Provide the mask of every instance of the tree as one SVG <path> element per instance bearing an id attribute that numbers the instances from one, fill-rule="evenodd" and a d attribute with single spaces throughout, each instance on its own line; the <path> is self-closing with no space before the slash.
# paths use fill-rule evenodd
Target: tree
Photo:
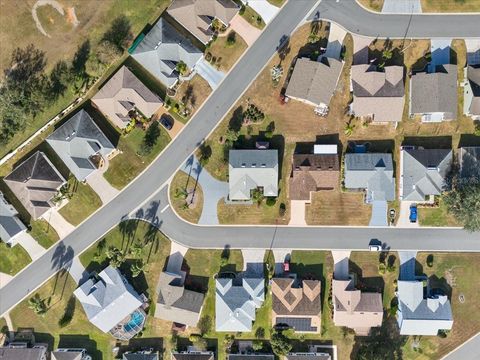
<path id="1" fill-rule="evenodd" d="M 392 58 L 393 54 L 392 50 L 389 48 L 387 48 L 383 50 L 382 54 L 382 58 L 385 60 L 390 60 Z"/>
<path id="2" fill-rule="evenodd" d="M 456 219 L 463 224 L 465 229 L 469 231 L 480 231 L 480 180 L 471 178 L 473 179 L 460 181 L 454 180 L 452 191 L 447 192 L 443 198 L 449 212 L 453 214 Z"/>
<path id="3" fill-rule="evenodd" d="M 144 271 L 145 265 L 145 264 L 142 259 L 139 259 L 131 264 L 131 268 L 130 268 L 132 275 L 133 279 L 134 278 L 138 276 Z"/>
<path id="4" fill-rule="evenodd" d="M 355 124 L 354 124 L 350 121 L 345 124 L 344 133 L 347 137 L 352 135 L 355 128 Z"/>
<path id="5" fill-rule="evenodd" d="M 235 131 L 231 129 L 227 129 L 226 133 L 225 134 L 225 140 L 228 142 L 233 143 L 238 140 L 238 133 Z"/>
<path id="6" fill-rule="evenodd" d="M 253 350 L 257 352 L 261 351 L 263 348 L 263 342 L 260 340 L 253 340 L 252 345 Z"/>
<path id="7" fill-rule="evenodd" d="M 272 336 L 271 339 L 270 344 L 274 353 L 278 356 L 285 356 L 291 351 L 292 347 L 289 340 L 283 333 L 284 332 L 279 332 L 275 331 Z"/>
<path id="8" fill-rule="evenodd" d="M 120 49 L 125 49 L 133 38 L 133 34 L 131 30 L 131 24 L 129 19 L 124 15 L 120 15 L 112 21 L 112 23 L 110 27 L 103 36 L 103 40 L 107 41 L 115 45 Z"/>
<path id="9" fill-rule="evenodd" d="M 26 123 L 26 117 L 25 113 L 22 109 L 16 102 L 18 100 L 16 95 L 13 92 L 6 88 L 0 88 L 0 144 L 4 144 L 16 133 L 20 130 L 23 129 Z"/>
<path id="10" fill-rule="evenodd" d="M 212 151 L 211 146 L 204 143 L 202 143 L 199 149 L 200 152 L 199 161 L 202 167 L 205 167 L 209 160 L 212 154 Z"/>
<path id="11" fill-rule="evenodd" d="M 90 41 L 87 39 L 79 46 L 76 52 L 72 61 L 72 70 L 75 75 L 81 77 L 85 77 L 86 73 L 86 64 L 88 59 L 90 55 L 91 46 L 90 45 Z"/>
<path id="12" fill-rule="evenodd" d="M 101 75 L 105 66 L 105 65 L 100 62 L 96 56 L 90 56 L 87 61 L 85 65 L 85 71 L 88 76 L 93 77 L 97 77 Z"/>
<path id="13" fill-rule="evenodd" d="M 178 61 L 176 65 L 176 71 L 182 75 L 186 73 L 187 71 L 187 66 L 185 62 L 181 61 Z"/>
<path id="14" fill-rule="evenodd" d="M 363 360 L 391 360 L 402 359 L 402 347 L 406 340 L 406 337 L 399 336 L 396 323 L 395 318 L 387 318 L 381 328 L 372 328 L 370 336 L 359 339 L 355 345 L 358 349 L 356 359 Z"/>
<path id="15" fill-rule="evenodd" d="M 236 32 L 232 30 L 233 31 L 230 31 L 227 37 L 227 38 L 226 42 L 228 46 L 233 46 L 236 42 Z"/>
<path id="16" fill-rule="evenodd" d="M 45 300 L 41 299 L 39 294 L 38 293 L 31 297 L 28 301 L 28 307 L 33 310 L 35 314 L 43 316 L 44 315 L 45 315 L 48 309 Z"/>
<path id="17" fill-rule="evenodd" d="M 59 60 L 55 65 L 50 74 L 49 81 L 50 79 L 50 85 L 49 89 L 50 91 L 50 95 L 55 99 L 64 94 L 68 86 L 70 78 L 69 69 L 67 63 L 63 60 Z"/>
<path id="18" fill-rule="evenodd" d="M 112 246 L 107 249 L 107 250 L 105 254 L 109 260 L 109 264 L 114 268 L 117 268 L 121 266 L 125 260 L 125 252 L 113 246 Z"/>
<path id="19" fill-rule="evenodd" d="M 106 65 L 110 65 L 111 64 L 118 59 L 122 55 L 122 51 L 114 44 L 108 41 L 104 40 L 99 45 L 96 50 L 96 54 L 99 61 L 104 64 Z"/>
<path id="20" fill-rule="evenodd" d="M 130 249 L 130 253 L 132 256 L 137 258 L 141 256 L 143 248 L 143 245 L 139 242 L 137 241 L 133 243 Z"/>
<path id="21" fill-rule="evenodd" d="M 157 121 L 154 121 L 148 128 L 145 133 L 144 139 L 143 140 L 142 153 L 146 154 L 150 153 L 153 147 L 157 142 L 161 132 L 160 127 Z"/>
<path id="22" fill-rule="evenodd" d="M 251 196 L 253 201 L 254 201 L 259 207 L 262 202 L 264 198 L 263 192 L 260 189 L 256 188 L 251 191 Z"/>
<path id="23" fill-rule="evenodd" d="M 203 335 L 209 332 L 212 326 L 212 319 L 210 316 L 206 315 L 207 316 L 203 316 L 199 321 L 197 326 L 201 334 Z"/>

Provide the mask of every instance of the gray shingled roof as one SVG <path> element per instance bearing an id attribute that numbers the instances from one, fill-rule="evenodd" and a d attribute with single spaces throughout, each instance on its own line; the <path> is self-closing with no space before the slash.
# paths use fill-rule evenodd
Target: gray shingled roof
<path id="1" fill-rule="evenodd" d="M 459 157 L 460 165 L 460 173 L 463 178 L 475 178 L 476 180 L 480 180 L 480 146 L 475 147 L 462 147 L 460 150 L 460 159 Z"/>
<path id="2" fill-rule="evenodd" d="M 19 165 L 9 174 L 3 179 L 6 184 L 20 201 L 25 208 L 30 214 L 34 220 L 37 219 L 54 206 L 52 200 L 55 196 L 60 188 L 66 181 L 58 171 L 48 159 L 43 152 L 38 151 Z"/>
<path id="3" fill-rule="evenodd" d="M 172 360 L 214 360 L 214 355 L 212 351 L 212 353 L 198 352 L 183 352 L 181 353 L 171 353 L 171 356 Z"/>
<path id="4" fill-rule="evenodd" d="M 78 349 L 78 351 L 73 351 L 73 349 L 67 349 L 70 351 L 59 351 L 57 350 L 51 353 L 51 360 L 82 360 L 83 354 L 85 354 L 81 351 L 84 349 Z"/>
<path id="5" fill-rule="evenodd" d="M 367 64 L 352 66 L 352 77 L 353 97 L 352 108 L 356 116 L 373 116 L 374 121 L 380 122 L 393 121 L 397 122 L 402 120 L 404 102 L 404 91 L 403 70 L 403 66 L 386 66 L 383 71 L 379 71 L 376 66 Z"/>
<path id="6" fill-rule="evenodd" d="M 127 281 L 123 277 L 118 269 L 108 266 L 98 276 L 99 280 L 89 279 L 74 291 L 74 294 L 80 302 L 90 322 L 104 332 L 108 332 L 116 325 L 142 305 L 139 295 Z"/>
<path id="7" fill-rule="evenodd" d="M 149 353 L 143 353 L 137 352 L 139 353 L 124 353 L 122 356 L 122 360 L 158 360 L 159 358 L 158 354 L 157 352 Z"/>
<path id="8" fill-rule="evenodd" d="M 273 354 L 257 354 L 253 353 L 255 354 L 229 354 L 228 356 L 228 360 L 274 360 L 274 358 L 275 358 Z"/>
<path id="9" fill-rule="evenodd" d="M 176 69 L 176 64 L 181 61 L 185 63 L 189 69 L 193 68 L 198 61 L 203 57 L 203 53 L 198 49 L 186 38 L 178 32 L 176 29 L 161 17 L 158 21 L 148 33 L 141 41 L 132 53 L 131 56 L 160 81 L 168 87 L 172 86 L 177 82 L 179 75 Z"/>
<path id="10" fill-rule="evenodd" d="M 251 197 L 251 190 L 255 189 L 258 187 L 263 187 L 264 196 L 271 197 L 276 197 L 278 194 L 278 150 L 229 150 L 229 200 L 249 200 Z"/>
<path id="11" fill-rule="evenodd" d="M 285 358 L 285 360 L 330 360 L 332 359 L 330 355 L 325 353 L 297 353 L 293 354 L 288 354 Z"/>
<path id="12" fill-rule="evenodd" d="M 383 153 L 349 153 L 345 155 L 345 187 L 348 189 L 366 189 L 367 193 L 367 199 L 369 202 L 378 200 L 381 201 L 391 201 L 395 200 L 395 181 L 393 177 L 393 163 L 391 154 Z"/>
<path id="13" fill-rule="evenodd" d="M 252 330 L 252 322 L 255 321 L 256 311 L 262 304 L 264 300 L 265 292 L 264 278 L 254 278 L 232 279 L 221 278 L 216 280 L 215 315 L 216 325 L 216 331 L 221 332 L 237 332 L 235 331 L 246 332 Z"/>
<path id="14" fill-rule="evenodd" d="M 414 280 L 408 281 L 398 280 L 398 298 L 399 302 L 398 311 L 398 321 L 401 335 L 437 335 L 439 329 L 444 329 L 450 330 L 453 323 L 453 317 L 450 302 L 446 295 L 436 296 L 424 298 L 424 289 L 423 282 Z"/>
<path id="15" fill-rule="evenodd" d="M 43 360 L 46 356 L 47 348 L 43 347 L 29 348 L 20 348 L 16 347 L 16 348 L 4 347 L 0 347 L 0 359 L 3 360 Z"/>
<path id="16" fill-rule="evenodd" d="M 20 233 L 26 231 L 26 227 L 25 226 L 18 217 L 18 213 L 14 207 L 6 201 L 2 192 L 0 190 L 0 239 L 7 243 L 13 238 Z"/>
<path id="17" fill-rule="evenodd" d="M 447 114 L 446 119 L 455 119 L 457 115 L 457 66 L 450 64 L 438 66 L 435 73 L 422 72 L 416 73 L 411 77 L 410 105 L 412 114 L 418 114 L 433 113 L 438 112 Z"/>
<path id="18" fill-rule="evenodd" d="M 204 299 L 204 294 L 186 289 L 185 290 L 182 280 L 182 276 L 166 272 L 161 272 L 157 288 L 158 297 L 155 312 L 155 317 L 189 326 L 196 326 L 199 318 Z"/>
<path id="19" fill-rule="evenodd" d="M 469 65 L 467 69 L 467 77 L 471 87 L 472 91 L 472 96 L 473 94 L 472 100 L 469 106 L 469 113 L 473 115 L 480 115 L 480 65 L 473 66 Z"/>
<path id="20" fill-rule="evenodd" d="M 341 61 L 331 58 L 323 58 L 322 61 L 313 61 L 307 58 L 301 58 L 296 61 L 294 70 L 288 84 L 285 95 L 289 97 L 309 102 L 314 105 L 318 105 L 323 104 L 328 105 L 337 85 L 338 80 L 342 70 L 343 64 Z"/>
<path id="21" fill-rule="evenodd" d="M 423 201 L 427 195 L 438 195 L 442 193 L 445 182 L 445 177 L 450 169 L 452 161 L 452 150 L 448 149 L 406 149 L 402 150 L 403 158 L 403 185 L 402 200 L 415 201 Z"/>
<path id="22" fill-rule="evenodd" d="M 70 119 L 52 133 L 46 140 L 47 142 L 79 181 L 85 180 L 85 178 L 97 169 L 91 159 L 92 155 L 99 154 L 105 157 L 113 151 L 114 147 L 85 110 L 81 110 Z"/>

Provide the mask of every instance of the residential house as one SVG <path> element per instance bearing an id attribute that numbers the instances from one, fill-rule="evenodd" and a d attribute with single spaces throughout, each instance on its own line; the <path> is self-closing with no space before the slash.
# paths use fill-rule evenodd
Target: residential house
<path id="1" fill-rule="evenodd" d="M 480 65 L 468 65 L 466 71 L 466 81 L 464 93 L 464 113 L 468 116 L 475 120 L 480 120 Z"/>
<path id="2" fill-rule="evenodd" d="M 203 304 L 204 298 L 204 294 L 184 288 L 184 280 L 182 276 L 168 272 L 161 272 L 157 288 L 158 297 L 155 312 L 155 317 L 180 324 L 195 327 L 198 322 Z"/>
<path id="3" fill-rule="evenodd" d="M 58 348 L 58 349 L 52 352 L 51 355 L 51 360 L 91 360 L 91 356 L 87 354 L 86 349 L 80 348 Z"/>
<path id="4" fill-rule="evenodd" d="M 15 335 L 12 341 L 8 342 L 8 335 L 6 338 L 6 343 L 2 346 L 0 346 L 0 360 L 48 360 L 48 344 L 44 343 L 37 343 L 32 329 L 26 328 L 19 330 Z"/>
<path id="5" fill-rule="evenodd" d="M 199 351 L 195 349 L 189 349 L 188 351 L 178 352 L 172 352 L 171 355 L 171 360 L 213 360 L 215 359 L 215 355 L 213 352 L 209 351 Z"/>
<path id="6" fill-rule="evenodd" d="M 422 122 L 437 122 L 456 119 L 457 115 L 457 66 L 452 64 L 437 65 L 434 72 L 422 72 L 414 73 L 411 78 L 410 89 L 410 116 L 417 115 L 421 116 Z"/>
<path id="7" fill-rule="evenodd" d="M 15 195 L 34 220 L 46 215 L 49 210 L 55 206 L 55 198 L 60 188 L 67 182 L 46 156 L 43 152 L 37 151 L 19 165 L 9 174 L 3 180 L 5 183 Z"/>
<path id="8" fill-rule="evenodd" d="M 288 98 L 294 99 L 319 108 L 324 110 L 328 108 L 330 100 L 334 93 L 344 64 L 339 60 L 332 58 L 323 57 L 320 61 L 314 61 L 307 58 L 301 58 L 297 59 L 295 66 L 287 87 L 285 94 Z"/>
<path id="9" fill-rule="evenodd" d="M 177 70 L 177 64 L 183 62 L 190 70 L 194 69 L 196 65 L 203 57 L 203 52 L 194 46 L 191 42 L 164 19 L 160 18 L 152 28 L 131 52 L 131 56 L 163 84 L 169 88 L 173 87 L 177 82 L 181 74 Z"/>
<path id="10" fill-rule="evenodd" d="M 348 279 L 332 279 L 332 298 L 334 310 L 333 320 L 336 326 L 342 326 L 352 328 L 357 335 L 365 336 L 368 335 L 372 327 L 378 327 L 382 325 L 383 313 L 382 294 L 378 293 L 364 292 L 355 288 L 355 284 L 354 277 L 350 276 Z"/>
<path id="11" fill-rule="evenodd" d="M 451 149 L 427 149 L 410 146 L 403 146 L 401 150 L 401 170 L 400 199 L 406 201 L 415 201 L 420 202 L 425 200 L 427 196 L 436 195 L 440 195 L 443 191 L 445 184 L 445 179 L 450 170 L 453 159 L 453 154 Z"/>
<path id="12" fill-rule="evenodd" d="M 201 42 L 206 45 L 211 39 L 214 34 L 212 27 L 214 20 L 220 21 L 223 25 L 228 26 L 232 19 L 238 12 L 240 8 L 234 1 L 230 0 L 174 0 L 167 10 L 167 13 Z"/>
<path id="13" fill-rule="evenodd" d="M 159 360 L 159 353 L 152 350 L 143 350 L 145 351 L 131 352 L 123 353 L 122 356 L 122 360 Z"/>
<path id="14" fill-rule="evenodd" d="M 161 98 L 155 94 L 142 83 L 126 66 L 122 66 L 99 90 L 92 99 L 92 103 L 118 128 L 123 129 L 131 122 L 133 117 L 139 114 L 147 118 L 151 118 L 163 104 Z"/>
<path id="15" fill-rule="evenodd" d="M 252 190 L 261 189 L 265 197 L 276 197 L 278 194 L 278 150 L 229 150 L 229 199 L 234 200 L 243 201 L 250 200 Z"/>
<path id="16" fill-rule="evenodd" d="M 480 181 L 480 146 L 475 147 L 464 147 L 460 148 L 459 155 L 460 174 L 462 178 L 473 178 Z"/>
<path id="17" fill-rule="evenodd" d="M 16 245 L 18 239 L 21 235 L 25 233 L 27 229 L 26 227 L 19 218 L 17 210 L 9 203 L 5 199 L 3 194 L 0 190 L 0 240 L 4 241 L 7 245 L 12 246 Z"/>
<path id="18" fill-rule="evenodd" d="M 217 332 L 248 332 L 252 330 L 252 324 L 255 320 L 256 316 L 256 309 L 260 308 L 264 300 L 265 292 L 264 278 L 238 278 L 234 279 L 222 278 L 218 278 L 216 282 L 215 311 L 216 311 L 215 328 Z"/>
<path id="19" fill-rule="evenodd" d="M 87 177 L 98 169 L 102 167 L 108 162 L 108 158 L 115 148 L 86 111 L 83 109 L 54 131 L 46 140 L 47 142 L 68 168 L 78 181 L 84 181 Z"/>
<path id="20" fill-rule="evenodd" d="M 289 353 L 289 354 L 285 356 L 285 360 L 332 360 L 332 358 L 330 354 L 326 353 L 322 353 L 312 352 L 313 353 L 307 352 L 309 353 Z"/>
<path id="21" fill-rule="evenodd" d="M 299 200 L 310 201 L 312 192 L 323 190 L 334 190 L 339 188 L 340 165 L 339 156 L 337 152 L 337 145 L 320 145 L 315 144 L 313 148 L 313 153 L 295 153 L 293 156 L 292 170 L 289 185 L 290 200 Z"/>
<path id="22" fill-rule="evenodd" d="M 391 201 L 395 200 L 395 182 L 392 155 L 387 153 L 349 153 L 345 155 L 344 182 L 346 188 L 354 190 L 365 190 L 365 202 L 372 205 L 372 217 L 369 225 L 382 226 L 387 226 L 387 201 Z"/>
<path id="23" fill-rule="evenodd" d="M 301 280 L 291 273 L 290 277 L 276 278 L 272 279 L 271 287 L 272 295 L 272 326 L 280 325 L 286 325 L 298 332 L 307 332 L 316 333 L 320 332 L 321 324 L 321 300 L 320 296 L 321 288 L 321 282 L 317 280 Z"/>
<path id="24" fill-rule="evenodd" d="M 386 66 L 381 70 L 376 65 L 362 64 L 360 65 L 353 65 L 351 69 L 351 84 L 353 92 L 353 101 L 351 105 L 352 112 L 358 117 L 366 117 L 371 118 L 373 123 L 379 123 L 400 122 L 402 119 L 405 100 L 405 91 L 403 74 L 404 70 L 403 66 Z"/>
<path id="25" fill-rule="evenodd" d="M 87 317 L 91 323 L 105 333 L 109 333 L 116 338 L 122 340 L 128 340 L 142 330 L 146 317 L 143 308 L 147 306 L 147 300 L 144 296 L 140 296 L 133 288 L 123 276 L 118 269 L 109 266 L 96 276 L 92 277 L 77 288 L 74 292 L 75 295 L 82 305 Z"/>

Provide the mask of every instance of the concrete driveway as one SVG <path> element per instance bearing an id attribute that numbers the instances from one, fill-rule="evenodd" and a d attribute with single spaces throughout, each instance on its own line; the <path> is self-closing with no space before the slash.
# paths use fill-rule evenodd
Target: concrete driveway
<path id="1" fill-rule="evenodd" d="M 254 10 L 260 15 L 266 24 L 268 24 L 276 15 L 278 13 L 280 9 L 267 1 L 268 0 L 242 0 L 242 3 L 249 6 Z"/>
<path id="2" fill-rule="evenodd" d="M 341 27 L 335 23 L 331 23 L 330 28 L 328 42 L 326 51 L 324 56 L 340 60 L 340 58 L 343 42 L 347 32 Z"/>
<path id="3" fill-rule="evenodd" d="M 272 249 L 275 261 L 275 266 L 274 275 L 278 275 L 283 273 L 283 266 L 284 262 L 291 254 L 292 250 L 290 249 Z"/>
<path id="4" fill-rule="evenodd" d="M 247 44 L 248 46 L 252 45 L 259 36 L 261 34 L 261 30 L 256 28 L 248 23 L 242 16 L 237 13 L 234 17 L 230 23 L 230 28 L 234 30 L 237 34 L 241 36 Z"/>
<path id="5" fill-rule="evenodd" d="M 370 226 L 388 226 L 387 211 L 388 213 L 388 205 L 387 201 L 379 201 L 377 200 L 372 202 L 372 210 L 371 219 L 369 225 Z"/>
<path id="6" fill-rule="evenodd" d="M 465 39 L 465 42 L 467 50 L 467 63 L 470 65 L 476 65 L 480 64 L 480 39 Z"/>
<path id="7" fill-rule="evenodd" d="M 182 167 L 181 170 L 193 178 L 197 180 L 201 187 L 203 192 L 203 196 L 204 200 L 202 213 L 199 220 L 199 224 L 210 225 L 214 225 L 219 224 L 217 213 L 217 206 L 219 201 L 223 198 L 227 198 L 229 191 L 227 182 L 220 181 L 214 178 L 205 170 L 201 166 L 196 157 L 192 155 L 187 160 Z"/>
<path id="8" fill-rule="evenodd" d="M 349 259 L 351 251 L 332 251 L 332 255 L 334 263 L 334 278 L 338 280 L 343 280 L 348 279 L 349 273 Z"/>
<path id="9" fill-rule="evenodd" d="M 398 227 L 405 228 L 418 228 L 419 226 L 418 219 L 416 223 L 411 223 L 409 219 L 410 211 L 410 206 L 416 202 L 406 201 L 401 201 L 400 204 L 400 209 L 396 226 Z"/>
<path id="10" fill-rule="evenodd" d="M 302 226 L 306 226 L 305 214 L 306 210 L 305 209 L 306 201 L 298 200 L 291 200 L 290 206 L 291 208 L 290 214 L 291 214 L 289 225 Z"/>
<path id="11" fill-rule="evenodd" d="M 243 272 L 242 277 L 264 277 L 264 263 L 265 251 L 258 250 L 254 249 L 242 249 L 243 263 Z"/>
<path id="12" fill-rule="evenodd" d="M 16 246 L 20 245 L 26 250 L 32 260 L 33 261 L 42 256 L 46 251 L 46 249 L 41 246 L 30 234 L 24 233 L 18 237 L 18 245 Z"/>
<path id="13" fill-rule="evenodd" d="M 382 10 L 382 13 L 399 14 L 403 14 L 422 13 L 421 0 L 385 0 Z"/>
<path id="14" fill-rule="evenodd" d="M 76 228 L 66 220 L 58 211 L 58 209 L 51 209 L 43 218 L 54 228 L 58 235 L 60 239 L 62 239 L 72 232 Z"/>
<path id="15" fill-rule="evenodd" d="M 1 288 L 7 284 L 7 283 L 14 277 L 10 275 L 5 273 L 0 272 L 0 288 Z"/>
<path id="16" fill-rule="evenodd" d="M 213 91 L 215 90 L 223 79 L 226 74 L 216 69 L 209 63 L 204 59 L 202 59 L 196 64 L 195 69 L 196 73 L 206 80 L 209 84 Z"/>
<path id="17" fill-rule="evenodd" d="M 371 38 L 352 34 L 354 46 L 353 57 L 353 63 L 354 65 L 363 64 L 367 64 L 369 59 L 368 58 L 368 47 L 370 44 L 374 39 L 375 38 Z"/>
<path id="18" fill-rule="evenodd" d="M 69 273 L 77 284 L 78 285 L 80 285 L 89 278 L 89 274 L 81 263 L 79 257 L 77 256 L 78 257 L 74 257 L 68 268 Z"/>
<path id="19" fill-rule="evenodd" d="M 87 177 L 86 181 L 90 186 L 97 194 L 100 198 L 103 204 L 105 204 L 112 200 L 119 192 L 119 190 L 115 188 L 105 179 L 103 175 L 103 171 L 95 171 Z"/>

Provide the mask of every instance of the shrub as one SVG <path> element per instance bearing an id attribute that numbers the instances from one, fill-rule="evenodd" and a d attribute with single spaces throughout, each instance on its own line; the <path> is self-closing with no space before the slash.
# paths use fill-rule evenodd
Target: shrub
<path id="1" fill-rule="evenodd" d="M 252 349 L 255 351 L 261 351 L 263 348 L 263 342 L 259 340 L 253 340 L 252 345 Z"/>
<path id="2" fill-rule="evenodd" d="M 378 270 L 379 274 L 383 275 L 384 273 L 385 275 L 386 268 L 387 267 L 383 264 L 381 262 L 378 266 Z"/>
<path id="3" fill-rule="evenodd" d="M 274 332 L 274 334 L 272 335 L 270 343 L 273 351 L 277 356 L 285 356 L 291 351 L 292 347 L 289 340 L 283 333 L 279 332 Z"/>
<path id="4" fill-rule="evenodd" d="M 263 339 L 265 336 L 265 329 L 263 327 L 259 327 L 255 332 L 255 338 L 258 339 Z"/>
<path id="5" fill-rule="evenodd" d="M 286 205 L 283 203 L 281 203 L 279 207 L 279 216 L 283 217 L 285 215 L 286 211 Z"/>
<path id="6" fill-rule="evenodd" d="M 266 205 L 270 207 L 274 206 L 276 203 L 276 199 L 272 197 L 268 197 L 266 200 Z"/>
<path id="7" fill-rule="evenodd" d="M 427 256 L 426 263 L 428 267 L 432 267 L 433 266 L 434 258 L 433 254 L 430 254 Z"/>
<path id="8" fill-rule="evenodd" d="M 228 46 L 233 46 L 236 42 L 236 35 L 235 31 L 231 30 L 227 37 L 227 38 L 226 42 Z"/>

